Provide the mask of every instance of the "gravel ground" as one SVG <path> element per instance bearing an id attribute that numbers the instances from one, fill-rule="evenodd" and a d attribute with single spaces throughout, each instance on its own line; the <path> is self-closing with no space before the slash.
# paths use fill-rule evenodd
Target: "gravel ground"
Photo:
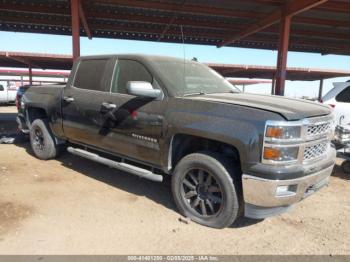
<path id="1" fill-rule="evenodd" d="M 203 227 L 191 222 L 181 222 L 171 197 L 170 189 L 167 183 L 157 183 L 144 180 L 66 153 L 57 160 L 41 161 L 33 157 L 28 142 L 15 145 L 0 145 L 0 254 L 216 254 L 350 254 L 350 175 L 346 175 L 341 172 L 341 159 L 337 164 L 329 186 L 299 204 L 289 213 L 260 221 L 244 219 L 230 228 L 219 230 Z M 14 129 L 9 119 L 13 120 L 15 109 L 0 107 L 0 122 L 1 132 L 9 132 Z"/>

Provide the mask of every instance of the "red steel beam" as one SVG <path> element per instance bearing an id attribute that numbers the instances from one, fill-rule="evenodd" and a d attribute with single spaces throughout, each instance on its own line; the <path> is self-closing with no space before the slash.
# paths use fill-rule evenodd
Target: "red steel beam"
<path id="1" fill-rule="evenodd" d="M 73 61 L 75 61 L 80 55 L 80 32 L 79 13 L 79 4 L 80 0 L 71 0 L 71 10 L 72 30 L 72 35 L 73 55 Z"/>
<path id="2" fill-rule="evenodd" d="M 8 59 L 16 61 L 26 65 L 30 65 L 35 67 L 43 69 L 43 68 L 37 65 L 31 61 L 25 58 L 12 55 L 8 52 L 6 52 L 6 58 L 8 58 Z"/>
<path id="3" fill-rule="evenodd" d="M 318 7 L 319 10 L 327 11 L 338 12 L 350 13 L 350 5 L 349 1 L 337 1 L 331 0 L 333 1 L 330 1 L 321 6 Z"/>
<path id="4" fill-rule="evenodd" d="M 79 1 L 79 16 L 83 26 L 86 34 L 89 39 L 91 40 L 92 38 L 92 34 L 90 29 L 85 15 L 84 8 L 82 2 L 83 1 Z"/>
<path id="5" fill-rule="evenodd" d="M 256 23 L 249 26 L 246 29 L 232 37 L 230 37 L 223 41 L 224 42 L 217 46 L 221 47 L 242 39 L 248 36 L 258 32 L 280 21 L 283 16 L 288 16 L 290 17 L 298 14 L 328 1 L 329 0 L 293 0 L 295 1 L 288 2 L 285 7 L 284 15 L 282 15 L 283 10 L 279 8 L 279 9 L 271 13 Z"/>
<path id="6" fill-rule="evenodd" d="M 280 27 L 280 32 L 279 45 L 277 62 L 276 81 L 275 91 L 275 95 L 279 95 L 283 96 L 284 94 L 285 87 L 285 83 L 287 71 L 286 72 L 287 65 L 287 61 L 289 42 L 290 30 L 291 20 L 291 16 L 286 16 L 281 20 Z"/>

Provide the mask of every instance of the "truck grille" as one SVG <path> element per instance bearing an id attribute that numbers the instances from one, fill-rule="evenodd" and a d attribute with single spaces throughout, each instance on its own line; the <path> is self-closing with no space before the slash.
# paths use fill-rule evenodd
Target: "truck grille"
<path id="1" fill-rule="evenodd" d="M 329 143 L 327 142 L 324 142 L 310 146 L 305 147 L 304 152 L 304 161 L 309 161 L 315 159 L 324 155 L 325 154 L 326 154 Z"/>
<path id="2" fill-rule="evenodd" d="M 331 122 L 322 122 L 324 123 L 319 123 L 311 124 L 307 126 L 307 136 L 310 137 L 319 136 L 325 134 L 326 134 L 330 131 L 331 127 Z"/>

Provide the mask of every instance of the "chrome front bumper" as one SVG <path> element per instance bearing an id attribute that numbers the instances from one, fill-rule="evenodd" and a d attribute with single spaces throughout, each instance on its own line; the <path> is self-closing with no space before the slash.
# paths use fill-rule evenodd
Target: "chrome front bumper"
<path id="1" fill-rule="evenodd" d="M 288 180 L 270 180 L 244 174 L 242 177 L 244 199 L 245 203 L 253 206 L 270 208 L 273 207 L 286 207 L 298 202 L 314 193 L 324 186 L 328 184 L 329 178 L 332 172 L 334 165 L 329 166 L 329 167 L 318 172 L 304 177 Z"/>

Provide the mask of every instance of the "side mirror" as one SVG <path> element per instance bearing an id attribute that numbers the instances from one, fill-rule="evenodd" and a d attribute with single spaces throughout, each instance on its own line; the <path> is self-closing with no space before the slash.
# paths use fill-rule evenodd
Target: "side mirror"
<path id="1" fill-rule="evenodd" d="M 162 95 L 162 91 L 158 89 L 154 89 L 150 82 L 136 81 L 129 81 L 127 84 L 127 90 L 129 94 L 137 96 L 153 98 L 157 98 L 161 96 Z"/>

